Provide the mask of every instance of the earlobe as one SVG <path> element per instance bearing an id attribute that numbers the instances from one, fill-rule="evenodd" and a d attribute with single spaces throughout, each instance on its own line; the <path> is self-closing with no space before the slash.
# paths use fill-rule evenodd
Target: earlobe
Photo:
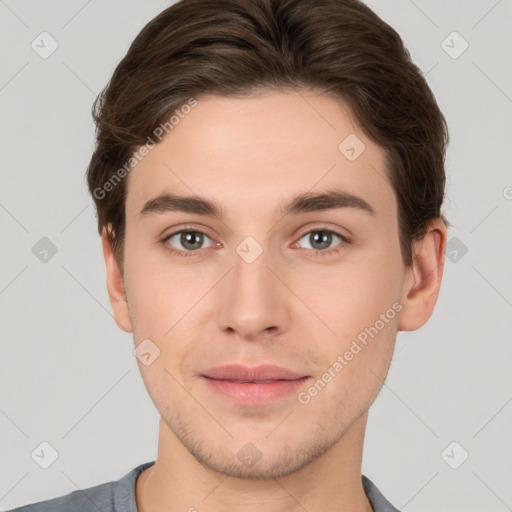
<path id="1" fill-rule="evenodd" d="M 398 329 L 404 331 L 410 331 L 415 330 L 423 326 L 431 316 L 438 298 L 444 267 L 446 243 L 446 227 L 442 219 L 434 219 L 431 224 L 425 236 L 413 245 L 413 262 L 407 272 L 402 295 L 402 309 L 400 313 Z"/>
<path id="2" fill-rule="evenodd" d="M 124 284 L 123 277 L 116 259 L 113 247 L 112 241 L 107 234 L 106 228 L 103 228 L 102 237 L 102 243 L 106 269 L 106 278 L 108 294 L 114 317 L 116 323 L 119 328 L 126 332 L 132 332 L 132 326 Z"/>

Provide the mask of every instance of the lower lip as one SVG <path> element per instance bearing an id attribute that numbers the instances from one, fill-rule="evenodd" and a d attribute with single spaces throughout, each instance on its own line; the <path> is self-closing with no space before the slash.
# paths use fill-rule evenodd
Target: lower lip
<path id="1" fill-rule="evenodd" d="M 294 380 L 278 380 L 266 383 L 247 383 L 235 382 L 227 380 L 219 380 L 206 377 L 203 377 L 210 389 L 228 398 L 234 402 L 241 405 L 265 405 L 294 392 L 310 378 L 306 377 Z"/>

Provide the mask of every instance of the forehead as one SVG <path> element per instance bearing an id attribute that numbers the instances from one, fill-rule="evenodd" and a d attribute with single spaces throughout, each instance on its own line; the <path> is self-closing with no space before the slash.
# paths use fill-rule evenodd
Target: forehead
<path id="1" fill-rule="evenodd" d="M 395 213 L 394 195 L 387 176 L 385 152 L 368 138 L 354 120 L 349 108 L 340 100 L 307 91 L 286 93 L 275 92 L 241 98 L 206 96 L 198 98 L 195 106 L 174 119 L 174 124 L 162 141 L 147 153 L 128 175 L 127 214 L 140 211 L 146 202 L 164 192 L 168 192 L 212 198 L 226 206 L 226 210 L 244 205 L 244 210 L 257 214 L 264 208 L 273 208 L 286 199 L 300 193 L 336 188 L 362 197 L 375 208 L 391 215 Z"/>

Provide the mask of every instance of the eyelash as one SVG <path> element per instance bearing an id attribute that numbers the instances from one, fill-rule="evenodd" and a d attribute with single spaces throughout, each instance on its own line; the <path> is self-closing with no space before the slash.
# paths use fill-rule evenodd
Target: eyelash
<path id="1" fill-rule="evenodd" d="M 322 226 L 302 233 L 298 240 L 302 239 L 306 235 L 313 233 L 320 232 L 332 234 L 338 237 L 342 240 L 336 248 L 324 250 L 306 249 L 309 251 L 313 251 L 313 256 L 322 256 L 329 255 L 340 252 L 344 246 L 350 244 L 351 242 L 347 237 L 326 227 Z M 186 227 L 165 236 L 161 241 L 165 249 L 174 255 L 181 257 L 188 257 L 195 256 L 201 249 L 190 251 L 179 250 L 174 248 L 167 243 L 169 239 L 178 234 L 183 233 L 199 233 L 209 238 L 210 238 L 206 233 L 198 229 L 194 229 L 190 227 Z"/>

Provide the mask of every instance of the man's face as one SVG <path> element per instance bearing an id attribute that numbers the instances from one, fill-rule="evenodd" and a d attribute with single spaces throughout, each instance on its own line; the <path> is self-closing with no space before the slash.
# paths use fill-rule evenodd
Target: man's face
<path id="1" fill-rule="evenodd" d="M 149 338 L 161 353 L 149 366 L 138 362 L 146 387 L 164 421 L 177 438 L 204 465 L 231 476 L 276 477 L 294 472 L 333 446 L 367 410 L 379 392 L 391 360 L 407 272 L 400 253 L 396 198 L 388 179 L 383 151 L 363 134 L 340 101 L 304 91 L 299 94 L 270 93 L 245 99 L 204 97 L 130 173 L 127 190 L 124 281 L 135 345 Z M 212 368 L 234 364 L 252 368 L 272 364 L 306 378 L 292 382 L 235 382 L 205 377 Z M 212 201 L 221 209 L 222 217 L 175 209 L 148 202 L 167 193 Z M 296 195 L 322 193 L 336 191 L 362 199 L 336 208 L 309 207 L 307 202 L 285 215 L 285 209 Z"/>

